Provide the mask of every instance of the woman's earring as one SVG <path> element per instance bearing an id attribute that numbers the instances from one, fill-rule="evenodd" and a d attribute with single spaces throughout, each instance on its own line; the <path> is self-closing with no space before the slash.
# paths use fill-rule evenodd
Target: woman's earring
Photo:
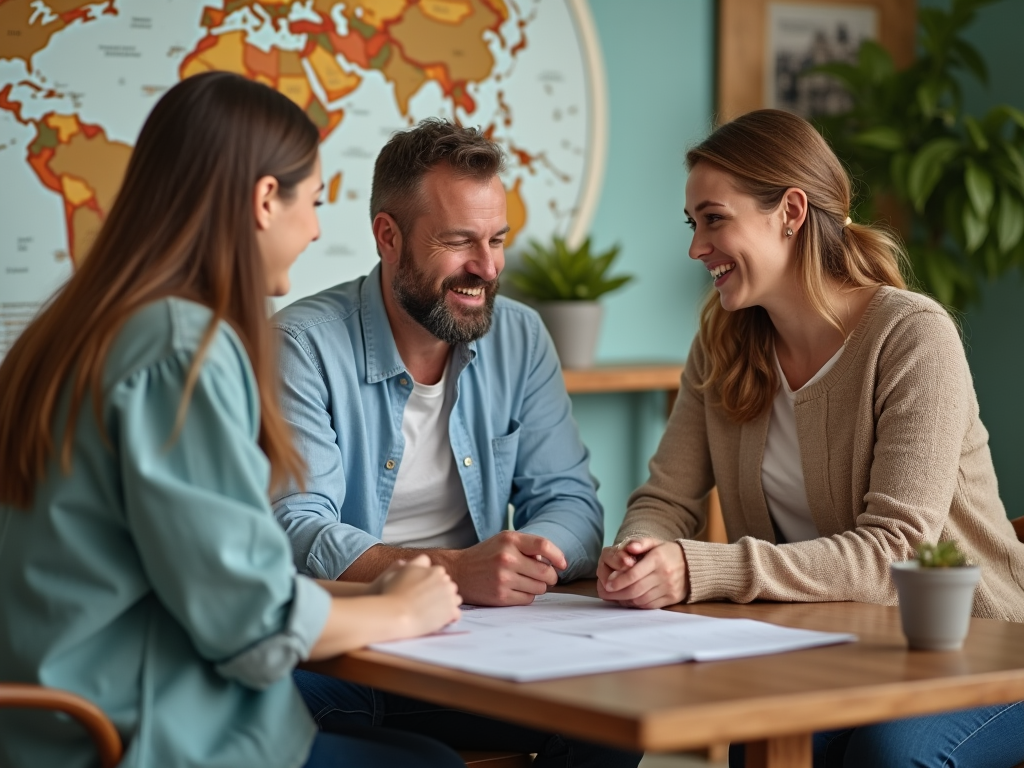
<path id="1" fill-rule="evenodd" d="M 794 233 L 793 229 L 789 227 L 785 228 L 785 233 L 786 237 L 792 237 Z"/>

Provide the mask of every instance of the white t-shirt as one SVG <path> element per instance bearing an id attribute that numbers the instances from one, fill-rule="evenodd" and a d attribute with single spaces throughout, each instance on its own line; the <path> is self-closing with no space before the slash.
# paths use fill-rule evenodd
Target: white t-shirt
<path id="1" fill-rule="evenodd" d="M 801 460 L 794 406 L 797 393 L 813 385 L 826 375 L 841 355 L 845 347 L 841 347 L 804 386 L 794 392 L 790 387 L 773 349 L 773 358 L 781 383 L 773 404 L 761 467 L 762 486 L 770 515 L 788 543 L 792 543 L 817 538 L 819 534 L 812 517 L 807 498 Z"/>
<path id="2" fill-rule="evenodd" d="M 402 428 L 405 445 L 381 538 L 385 544 L 414 548 L 436 547 L 445 548 L 464 548 L 477 543 L 478 538 L 470 516 L 464 490 L 460 479 L 449 439 L 449 420 L 454 400 L 454 387 L 448 385 L 452 378 L 448 364 L 440 382 L 433 385 L 419 384 L 410 378 L 413 388 L 404 410 Z"/>

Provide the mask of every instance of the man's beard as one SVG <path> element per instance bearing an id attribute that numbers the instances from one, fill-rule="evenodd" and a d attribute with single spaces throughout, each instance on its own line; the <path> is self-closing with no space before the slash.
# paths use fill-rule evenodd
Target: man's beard
<path id="1" fill-rule="evenodd" d="M 438 291 L 431 289 L 430 280 L 415 264 L 410 251 L 403 245 L 399 266 L 392 283 L 394 295 L 400 306 L 416 321 L 438 339 L 452 345 L 471 342 L 484 336 L 490 329 L 494 304 L 499 284 L 498 278 L 490 281 L 468 274 L 447 277 L 441 284 Z M 455 288 L 482 288 L 484 292 L 484 303 L 480 308 L 465 309 L 456 316 L 447 303 L 448 291 Z"/>

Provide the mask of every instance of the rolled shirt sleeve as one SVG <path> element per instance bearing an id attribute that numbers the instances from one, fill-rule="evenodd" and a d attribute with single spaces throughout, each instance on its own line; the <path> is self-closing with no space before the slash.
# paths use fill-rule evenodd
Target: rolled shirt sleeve
<path id="1" fill-rule="evenodd" d="M 200 370 L 183 420 L 175 433 L 177 413 L 193 355 L 184 351 L 138 371 L 119 383 L 115 392 L 116 426 L 128 529 L 155 594 L 192 640 L 197 652 L 226 676 L 260 689 L 287 675 L 296 662 L 306 655 L 325 623 L 330 597 L 316 584 L 296 577 L 287 538 L 273 517 L 267 498 L 269 463 L 258 445 L 258 394 L 247 358 L 235 336 L 223 326 L 215 335 Z"/>
<path id="2" fill-rule="evenodd" d="M 326 623 L 331 603 L 331 596 L 314 581 L 297 574 L 294 578 L 294 595 L 287 625 L 283 631 L 264 639 L 230 659 L 217 665 L 217 671 L 223 676 L 235 679 L 251 688 L 263 690 L 291 671 L 299 662 L 307 659 L 313 646 L 319 637 Z"/>

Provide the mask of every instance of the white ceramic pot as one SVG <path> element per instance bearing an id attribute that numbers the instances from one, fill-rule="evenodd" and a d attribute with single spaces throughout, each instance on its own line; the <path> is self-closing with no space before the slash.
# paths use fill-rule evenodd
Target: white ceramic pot
<path id="1" fill-rule="evenodd" d="M 980 568 L 976 566 L 941 568 L 921 568 L 916 560 L 890 563 L 890 571 L 899 596 L 899 606 L 904 633 L 911 649 L 943 651 L 960 649 L 967 634 L 972 611 L 975 588 L 980 578 Z"/>
<path id="2" fill-rule="evenodd" d="M 600 303 L 589 301 L 556 301 L 540 303 L 537 308 L 552 338 L 562 366 L 572 369 L 593 367 L 603 308 Z"/>

